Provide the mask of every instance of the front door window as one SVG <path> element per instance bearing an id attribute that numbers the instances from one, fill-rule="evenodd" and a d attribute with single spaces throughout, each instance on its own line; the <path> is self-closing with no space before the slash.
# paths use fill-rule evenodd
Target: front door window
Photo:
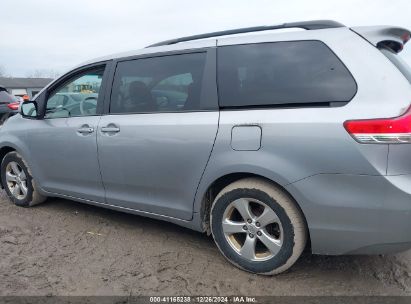
<path id="1" fill-rule="evenodd" d="M 76 76 L 51 93 L 47 101 L 45 118 L 61 118 L 96 115 L 97 101 L 104 72 L 104 68 L 96 68 L 98 69 L 91 70 Z"/>

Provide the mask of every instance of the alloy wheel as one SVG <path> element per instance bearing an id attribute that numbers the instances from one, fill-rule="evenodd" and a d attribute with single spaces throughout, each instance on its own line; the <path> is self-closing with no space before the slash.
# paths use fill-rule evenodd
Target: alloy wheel
<path id="1" fill-rule="evenodd" d="M 241 256 L 251 261 L 261 261 L 270 259 L 280 251 L 283 243 L 283 231 L 281 223 L 276 213 L 267 205 L 259 200 L 247 198 L 241 198 L 234 201 L 228 205 L 224 213 L 222 221 L 222 229 L 225 237 L 230 246 Z"/>
<path id="2" fill-rule="evenodd" d="M 8 189 L 13 196 L 18 200 L 22 200 L 26 197 L 28 192 L 27 183 L 27 178 L 25 173 L 21 166 L 16 162 L 12 161 L 7 164 L 6 169 L 6 180 Z"/>

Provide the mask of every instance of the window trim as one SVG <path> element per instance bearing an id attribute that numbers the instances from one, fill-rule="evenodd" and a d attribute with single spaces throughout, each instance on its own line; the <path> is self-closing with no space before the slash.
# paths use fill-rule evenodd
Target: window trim
<path id="1" fill-rule="evenodd" d="M 107 90 L 107 94 L 106 102 L 104 106 L 104 115 L 124 115 L 147 114 L 156 114 L 179 113 L 211 112 L 219 111 L 217 89 L 217 81 L 216 77 L 217 73 L 216 57 L 217 49 L 216 47 L 205 47 L 207 48 L 202 48 L 182 50 L 175 50 L 166 52 L 142 54 L 119 58 L 113 61 L 112 68 L 110 75 L 110 90 Z M 200 98 L 200 104 L 207 100 L 207 104 L 211 105 L 210 109 L 167 111 L 134 112 L 120 113 L 110 113 L 110 106 L 112 102 L 112 93 L 116 71 L 118 67 L 118 63 L 123 62 L 136 60 L 180 55 L 190 54 L 194 54 L 197 53 L 205 53 L 206 55 L 204 67 Z"/>
<path id="2" fill-rule="evenodd" d="M 323 41 L 318 39 L 300 39 L 296 40 L 285 40 L 269 41 L 249 43 L 244 43 L 221 45 L 217 47 L 217 59 L 216 66 L 217 80 L 217 87 L 219 87 L 218 74 L 218 59 L 219 61 L 218 49 L 226 47 L 241 46 L 256 45 L 269 44 L 289 42 L 319 42 L 325 46 L 338 60 L 344 67 L 348 72 L 354 82 L 355 86 L 355 90 L 352 97 L 348 101 L 334 102 L 318 102 L 296 103 L 281 103 L 277 104 L 257 105 L 235 106 L 222 106 L 220 102 L 220 89 L 218 94 L 219 108 L 220 110 L 225 111 L 236 110 L 234 111 L 249 110 L 275 109 L 294 108 L 328 108 L 343 107 L 350 103 L 354 99 L 358 92 L 358 83 L 351 71 L 340 57 L 336 54 L 334 50 Z"/>
<path id="3" fill-rule="evenodd" d="M 43 92 L 35 99 L 38 103 L 41 110 L 41 119 L 45 120 L 54 119 L 63 119 L 83 117 L 101 116 L 103 113 L 105 96 L 106 96 L 105 92 L 106 90 L 109 73 L 112 65 L 112 61 L 102 61 L 79 67 L 65 74 L 58 79 L 54 82 Z M 52 94 L 57 90 L 65 85 L 74 78 L 79 75 L 95 70 L 100 68 L 104 68 L 102 80 L 100 87 L 100 91 L 98 95 L 97 103 L 96 114 L 91 115 L 67 117 L 45 117 L 47 104 L 51 94 Z"/>

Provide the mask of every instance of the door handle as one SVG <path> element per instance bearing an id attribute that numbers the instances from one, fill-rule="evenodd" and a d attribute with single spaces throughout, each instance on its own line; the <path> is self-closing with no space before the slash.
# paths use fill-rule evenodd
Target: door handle
<path id="1" fill-rule="evenodd" d="M 94 132 L 94 128 L 90 127 L 79 127 L 81 128 L 77 129 L 77 132 L 83 134 L 89 134 Z"/>
<path id="2" fill-rule="evenodd" d="M 103 127 L 101 128 L 101 132 L 108 133 L 116 133 L 120 132 L 120 128 L 116 126 L 112 125 L 107 125 L 109 126 Z"/>

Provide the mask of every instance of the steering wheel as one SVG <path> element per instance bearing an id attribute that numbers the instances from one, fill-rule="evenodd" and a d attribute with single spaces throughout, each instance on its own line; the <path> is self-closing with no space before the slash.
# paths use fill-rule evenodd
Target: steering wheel
<path id="1" fill-rule="evenodd" d="M 96 114 L 94 113 L 89 113 L 91 112 L 89 111 L 93 109 L 87 109 L 85 107 L 85 103 L 94 104 L 90 101 L 93 100 L 95 100 L 96 103 L 95 106 L 97 105 L 97 97 L 88 97 L 86 98 L 80 102 L 80 111 L 82 115 Z"/>

